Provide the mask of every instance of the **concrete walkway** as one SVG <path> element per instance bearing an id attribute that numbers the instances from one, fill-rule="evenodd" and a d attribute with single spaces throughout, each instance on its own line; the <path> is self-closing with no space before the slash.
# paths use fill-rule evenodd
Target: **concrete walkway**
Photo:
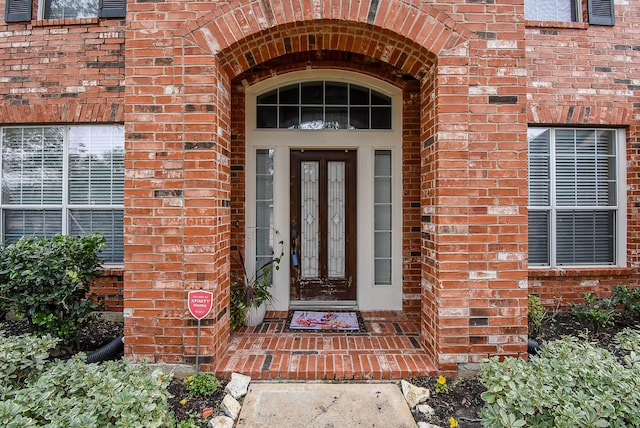
<path id="1" fill-rule="evenodd" d="M 372 427 L 416 428 L 416 424 L 398 384 L 392 383 L 364 383 L 360 384 L 322 383 L 251 383 L 239 416 L 236 427 L 253 428 L 327 428 Z"/>

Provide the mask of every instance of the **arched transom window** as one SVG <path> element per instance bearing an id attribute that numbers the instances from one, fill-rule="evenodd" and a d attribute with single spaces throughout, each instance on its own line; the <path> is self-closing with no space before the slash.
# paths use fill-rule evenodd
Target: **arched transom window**
<path id="1" fill-rule="evenodd" d="M 264 93 L 257 97 L 257 128 L 264 129 L 274 128 L 285 129 L 369 129 L 390 130 L 392 125 L 391 97 L 369 88 L 344 82 L 322 81 L 314 81 L 287 85 Z"/>

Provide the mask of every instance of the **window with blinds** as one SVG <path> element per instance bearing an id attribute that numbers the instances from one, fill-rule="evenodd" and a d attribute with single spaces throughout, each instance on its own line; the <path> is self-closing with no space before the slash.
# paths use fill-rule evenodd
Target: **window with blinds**
<path id="1" fill-rule="evenodd" d="M 106 263 L 122 264 L 123 260 L 124 141 L 124 128 L 119 125 L 99 126 L 7 127 L 0 128 L 0 140 L 2 155 L 2 195 L 0 207 L 1 235 L 4 242 L 14 242 L 23 236 L 32 235 L 50 237 L 56 234 L 80 235 L 98 232 L 104 235 L 108 244 L 101 256 Z"/>
<path id="2" fill-rule="evenodd" d="M 576 0 L 525 0 L 525 19 L 535 21 L 576 22 L 581 22 L 582 18 L 583 2 Z M 590 25 L 600 25 L 611 26 L 615 25 L 614 0 L 587 0 L 588 21 Z"/>
<path id="3" fill-rule="evenodd" d="M 620 170 L 618 159 L 624 159 L 623 145 L 618 144 L 617 130 L 530 128 L 528 132 L 529 212 L 529 266 L 614 265 L 619 263 L 617 251 L 622 222 L 620 218 L 624 214 L 618 193 L 624 189 L 624 176 Z"/>

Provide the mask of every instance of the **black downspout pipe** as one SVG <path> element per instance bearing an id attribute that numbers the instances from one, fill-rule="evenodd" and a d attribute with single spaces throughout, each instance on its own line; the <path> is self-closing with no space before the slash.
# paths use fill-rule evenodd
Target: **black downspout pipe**
<path id="1" fill-rule="evenodd" d="M 95 363 L 103 361 L 115 359 L 119 355 L 123 352 L 124 348 L 124 335 L 121 335 L 108 343 L 99 348 L 91 354 L 87 356 L 86 363 Z"/>

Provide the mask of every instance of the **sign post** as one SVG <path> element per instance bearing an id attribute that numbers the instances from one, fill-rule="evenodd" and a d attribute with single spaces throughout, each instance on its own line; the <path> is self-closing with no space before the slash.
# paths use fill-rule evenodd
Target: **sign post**
<path id="1" fill-rule="evenodd" d="M 200 336 L 200 332 L 201 320 L 209 314 L 212 308 L 213 300 L 213 293 L 208 291 L 198 290 L 200 291 L 189 291 L 188 296 L 188 307 L 190 312 L 197 320 L 197 334 L 196 355 L 196 359 L 195 363 L 196 367 L 196 374 L 199 373 Z"/>

